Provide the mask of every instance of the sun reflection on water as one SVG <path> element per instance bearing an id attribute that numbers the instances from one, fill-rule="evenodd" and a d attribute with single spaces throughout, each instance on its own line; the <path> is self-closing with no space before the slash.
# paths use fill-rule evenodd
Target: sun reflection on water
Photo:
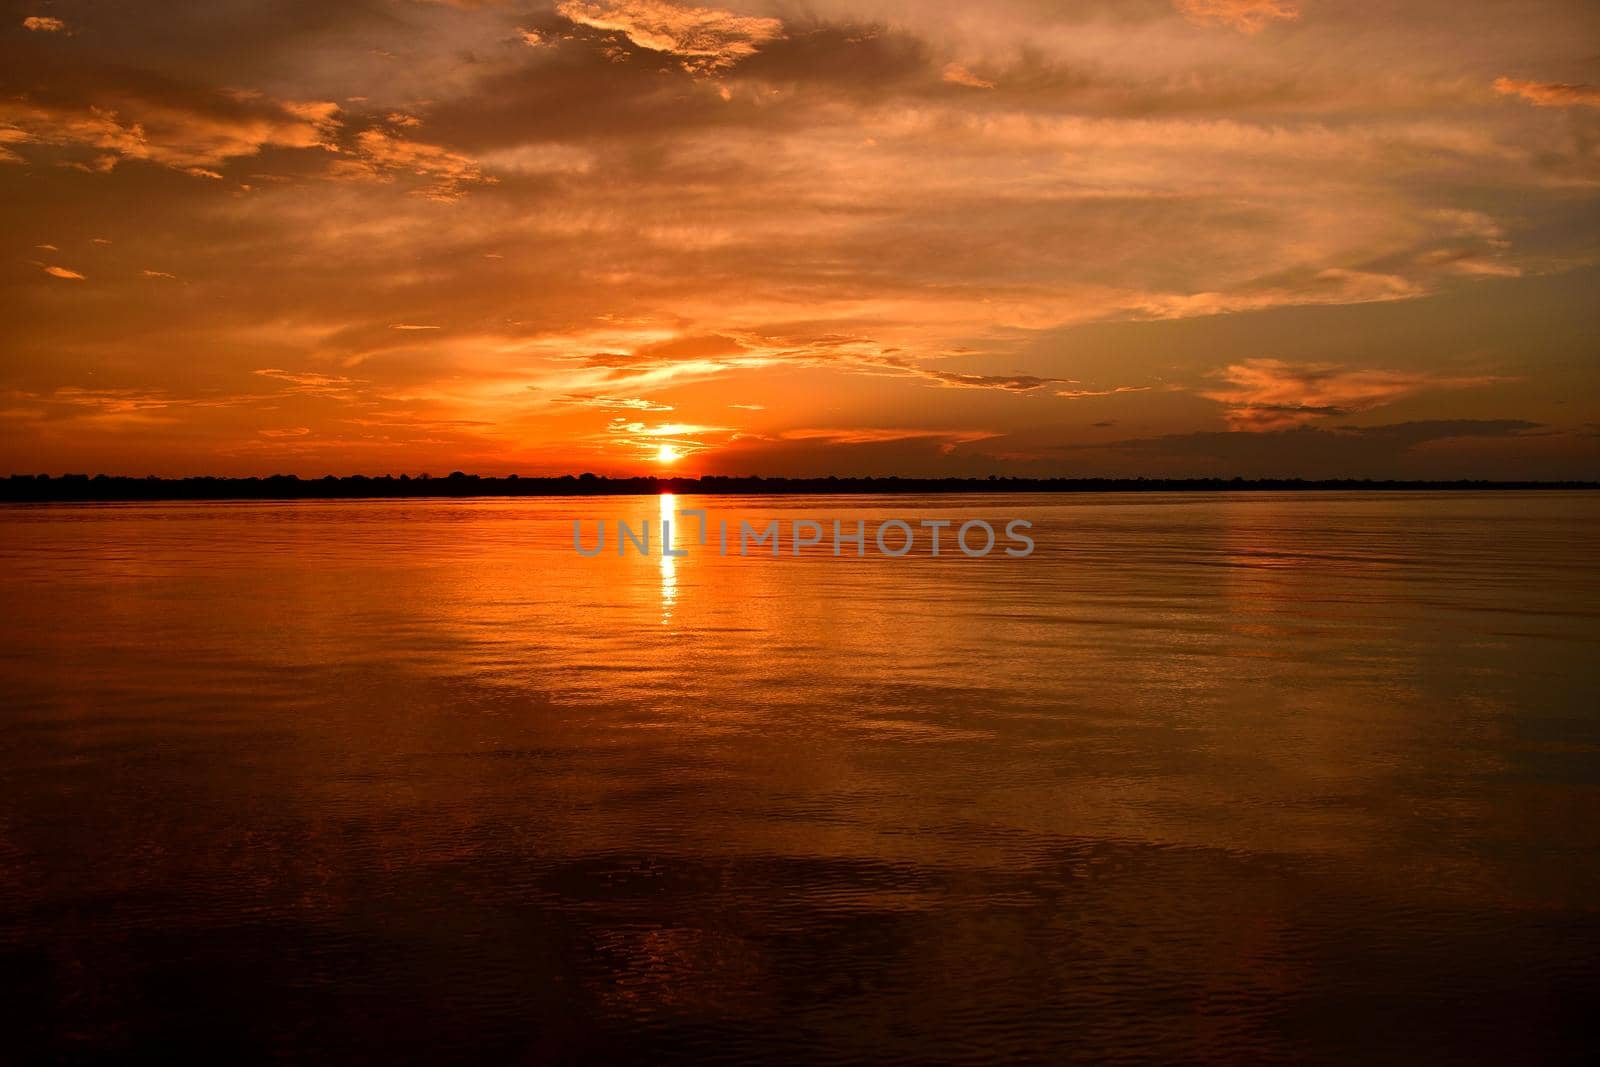
<path id="1" fill-rule="evenodd" d="M 660 554 L 661 586 L 661 621 L 664 626 L 672 621 L 673 608 L 677 597 L 677 583 L 676 560 L 668 551 L 672 546 L 669 532 L 675 517 L 676 498 L 674 493 L 661 493 L 659 499 L 662 537 Z"/>

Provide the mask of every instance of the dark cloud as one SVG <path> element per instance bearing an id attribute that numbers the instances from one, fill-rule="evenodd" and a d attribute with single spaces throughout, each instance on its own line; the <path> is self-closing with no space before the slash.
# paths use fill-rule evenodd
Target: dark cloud
<path id="1" fill-rule="evenodd" d="M 945 386 L 956 388 L 971 388 L 998 389 L 1014 392 L 1030 392 L 1042 389 L 1050 385 L 1063 383 L 1067 379 L 1047 378 L 1025 375 L 985 375 L 929 370 L 921 370 L 922 375 Z"/>
<path id="2" fill-rule="evenodd" d="M 1125 440 L 1103 445 L 1082 445 L 1074 451 L 1105 453 L 1119 468 L 1200 475 L 1239 475 L 1249 477 L 1469 477 L 1474 467 L 1457 465 L 1450 455 L 1427 451 L 1428 447 L 1446 442 L 1493 442 L 1515 459 L 1516 445 L 1551 436 L 1541 424 L 1519 419 L 1443 419 L 1363 427 L 1316 428 L 1306 427 L 1258 432 L 1198 432 Z"/>
<path id="3" fill-rule="evenodd" d="M 767 43 L 730 73 L 731 80 L 826 88 L 837 91 L 882 93 L 894 88 L 929 87 L 939 82 L 941 61 L 924 41 L 905 31 L 872 24 L 836 24 L 813 21 L 787 24 L 784 37 Z"/>

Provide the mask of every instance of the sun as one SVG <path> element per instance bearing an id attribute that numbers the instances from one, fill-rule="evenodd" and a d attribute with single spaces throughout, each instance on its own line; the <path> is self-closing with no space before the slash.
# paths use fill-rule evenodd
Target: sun
<path id="1" fill-rule="evenodd" d="M 679 451 L 675 446 L 663 444 L 659 448 L 656 458 L 659 463 L 666 464 L 671 464 L 678 460 L 681 456 Z"/>

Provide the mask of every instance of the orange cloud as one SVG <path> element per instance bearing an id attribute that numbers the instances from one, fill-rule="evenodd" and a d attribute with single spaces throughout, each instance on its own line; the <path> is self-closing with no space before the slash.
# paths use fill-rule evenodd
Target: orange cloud
<path id="1" fill-rule="evenodd" d="M 58 278 L 74 280 L 85 280 L 85 276 L 78 272 L 65 268 L 57 266 L 46 266 L 43 268 L 45 273 Z"/>
<path id="2" fill-rule="evenodd" d="M 0 100 L 0 123 L 11 127 L 10 143 L 31 143 L 92 149 L 100 154 L 93 169 L 107 171 L 123 160 L 141 160 L 207 177 L 218 176 L 204 169 L 238 157 L 255 155 L 267 147 L 302 148 L 327 147 L 338 124 L 336 104 L 323 102 L 275 100 L 258 94 L 219 93 L 192 100 L 158 99 L 121 93 L 104 103 L 62 104 L 16 99 Z"/>
<path id="3" fill-rule="evenodd" d="M 686 68 L 701 73 L 726 68 L 755 53 L 762 44 L 783 36 L 783 22 L 774 18 L 742 16 L 723 10 L 681 6 L 656 0 L 612 0 L 600 3 L 566 0 L 555 7 L 560 15 L 578 25 L 622 34 L 638 47 L 679 57 Z"/>
<path id="4" fill-rule="evenodd" d="M 498 179 L 484 175 L 478 161 L 436 145 L 409 140 L 372 129 L 357 134 L 351 158 L 337 160 L 329 170 L 333 177 L 347 180 L 390 181 L 396 173 L 407 173 L 432 180 L 420 193 L 431 199 L 449 201 L 457 199 L 463 194 L 465 185 L 492 184 Z"/>
<path id="5" fill-rule="evenodd" d="M 844 448 L 866 445 L 931 445 L 942 456 L 948 456 L 963 445 L 972 445 L 1003 436 L 996 430 L 970 430 L 936 429 L 932 427 L 898 427 L 853 426 L 849 427 L 803 427 L 783 431 L 769 441 L 800 443 L 809 447 Z"/>
<path id="6" fill-rule="evenodd" d="M 1298 19 L 1300 12 L 1296 6 L 1286 0 L 1175 0 L 1176 8 L 1193 21 L 1203 24 L 1224 24 L 1248 34 L 1258 33 L 1273 21 Z"/>
<path id="7" fill-rule="evenodd" d="M 972 73 L 968 68 L 961 64 L 952 62 L 944 67 L 942 73 L 942 80 L 948 83 L 981 89 L 993 89 L 995 84 Z"/>
<path id="8" fill-rule="evenodd" d="M 28 30 L 38 32 L 62 32 L 66 27 L 64 21 L 58 18 L 45 16 L 30 16 L 23 19 L 22 24 Z"/>
<path id="9" fill-rule="evenodd" d="M 559 397 L 557 403 L 578 405 L 602 410 L 625 411 L 663 412 L 673 411 L 673 406 L 639 398 L 618 397 L 599 394 L 589 394 L 574 393 Z"/>
<path id="10" fill-rule="evenodd" d="M 1078 389 L 1057 391 L 1055 395 L 1062 398 L 1074 400 L 1088 398 L 1095 398 L 1127 393 L 1150 392 L 1151 386 L 1120 386 L 1105 390 L 1088 390 Z"/>
<path id="11" fill-rule="evenodd" d="M 1600 107 L 1600 87 L 1578 84 L 1550 83 L 1514 80 L 1506 77 L 1499 77 L 1493 84 L 1496 91 L 1503 95 L 1519 96 L 1537 106 L 1561 108 L 1576 107 Z"/>
<path id="12" fill-rule="evenodd" d="M 304 372 L 298 373 L 275 368 L 267 368 L 254 371 L 257 376 L 269 378 L 284 383 L 289 387 L 288 391 L 308 395 L 343 399 L 351 396 L 356 387 L 367 384 L 360 380 L 346 377 Z"/>
<path id="13" fill-rule="evenodd" d="M 1044 388 L 1048 385 L 1062 383 L 1064 379 L 1048 378 L 1025 375 L 984 375 L 923 369 L 917 373 L 947 387 L 997 389 L 1014 392 L 1030 392 Z"/>
<path id="14" fill-rule="evenodd" d="M 612 419 L 607 425 L 604 436 L 612 438 L 611 444 L 620 445 L 642 457 L 655 457 L 665 448 L 669 448 L 678 456 L 698 454 L 708 447 L 701 438 L 710 435 L 720 435 L 732 432 L 730 427 L 677 423 L 649 425 L 620 416 Z"/>
<path id="15" fill-rule="evenodd" d="M 942 450 L 948 452 L 961 444 L 977 442 L 1001 436 L 998 432 L 983 430 L 941 430 L 937 429 L 856 427 L 852 428 L 803 428 L 784 431 L 777 435 L 780 440 L 852 445 L 885 443 L 918 440 L 934 440 L 942 442 Z"/>
<path id="16" fill-rule="evenodd" d="M 1224 415 L 1232 429 L 1257 431 L 1286 428 L 1329 416 L 1343 416 L 1368 411 L 1429 389 L 1455 389 L 1489 385 L 1504 379 L 1493 377 L 1449 377 L 1431 373 L 1349 368 L 1333 364 L 1292 364 L 1274 359 L 1253 359 L 1230 365 L 1215 376 L 1227 383 L 1225 387 L 1204 391 L 1200 395 L 1225 405 Z"/>

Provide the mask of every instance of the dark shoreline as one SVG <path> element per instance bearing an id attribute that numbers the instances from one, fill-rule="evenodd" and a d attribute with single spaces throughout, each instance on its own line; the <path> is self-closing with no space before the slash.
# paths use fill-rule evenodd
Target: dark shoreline
<path id="1" fill-rule="evenodd" d="M 1342 479 L 1104 478 L 861 478 L 663 477 L 608 478 L 592 475 L 526 478 L 515 476 L 500 478 L 456 473 L 446 477 L 349 476 L 303 479 L 290 475 L 242 478 L 203 477 L 175 479 L 72 475 L 54 476 L 15 475 L 0 480 L 0 503 L 237 500 L 364 499 L 641 495 L 668 492 L 700 495 L 958 493 L 995 493 L 1331 491 L 1500 491 L 1600 489 L 1597 481 L 1381 480 Z"/>

